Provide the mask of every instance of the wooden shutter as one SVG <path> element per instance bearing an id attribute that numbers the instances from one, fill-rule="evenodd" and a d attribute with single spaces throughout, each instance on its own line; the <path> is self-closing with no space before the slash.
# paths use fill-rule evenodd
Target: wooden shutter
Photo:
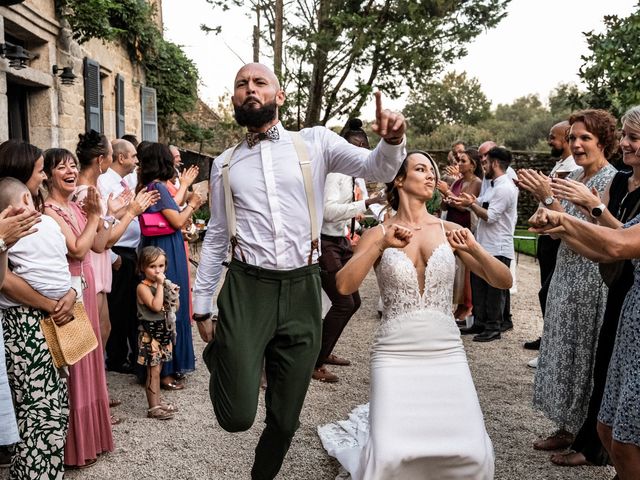
<path id="1" fill-rule="evenodd" d="M 141 89 L 142 124 L 142 140 L 157 142 L 158 140 L 157 115 L 156 94 L 156 90 L 152 88 L 143 86 Z"/>
<path id="2" fill-rule="evenodd" d="M 99 63 L 86 57 L 84 60 L 84 75 L 83 73 L 85 92 L 85 125 L 87 132 L 91 129 L 103 133 L 102 106 L 102 97 L 100 71 Z"/>
<path id="3" fill-rule="evenodd" d="M 116 77 L 116 123 L 116 137 L 121 138 L 125 133 L 125 84 L 123 75 L 118 74 Z"/>

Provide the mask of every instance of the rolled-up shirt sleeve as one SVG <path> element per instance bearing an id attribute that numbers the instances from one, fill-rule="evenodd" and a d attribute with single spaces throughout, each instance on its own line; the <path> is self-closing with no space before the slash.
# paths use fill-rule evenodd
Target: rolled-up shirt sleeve
<path id="1" fill-rule="evenodd" d="M 494 223 L 503 215 L 504 215 L 513 200 L 514 195 L 506 188 L 501 188 L 501 191 L 495 192 L 491 199 L 487 212 L 487 223 Z"/>
<path id="2" fill-rule="evenodd" d="M 323 151 L 328 172 L 336 172 L 355 177 L 359 177 L 369 180 L 381 182 L 392 182 L 406 155 L 406 138 L 398 145 L 392 145 L 381 139 L 376 148 L 371 151 L 351 144 L 334 132 L 322 127 L 324 131 Z"/>
<path id="3" fill-rule="evenodd" d="M 341 193 L 342 183 L 346 180 L 351 184 L 352 180 L 348 177 L 342 177 L 341 175 L 329 174 L 326 181 L 325 186 L 324 222 L 338 222 L 348 220 L 360 213 L 366 211 L 366 207 L 365 200 L 344 203 Z"/>
<path id="4" fill-rule="evenodd" d="M 215 311 L 213 300 L 223 269 L 223 263 L 226 259 L 229 247 L 229 238 L 224 199 L 224 194 L 221 170 L 221 166 L 223 154 L 213 162 L 210 178 L 210 217 L 200 254 L 200 259 L 193 291 L 193 310 L 195 314 L 203 314 Z"/>

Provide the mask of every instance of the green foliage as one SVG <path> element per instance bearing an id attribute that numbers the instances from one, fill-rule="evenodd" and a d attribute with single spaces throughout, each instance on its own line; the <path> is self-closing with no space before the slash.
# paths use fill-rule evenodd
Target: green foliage
<path id="1" fill-rule="evenodd" d="M 593 107 L 610 109 L 615 116 L 621 116 L 625 110 L 634 105 L 640 104 L 640 77 L 637 73 L 637 67 L 640 63 L 640 4 L 637 4 L 635 12 L 627 17 L 621 17 L 614 15 L 604 17 L 605 32 L 601 33 L 589 32 L 585 34 L 586 39 L 591 55 L 581 57 L 584 62 L 578 74 L 586 84 L 590 95 L 589 102 Z"/>
<path id="2" fill-rule="evenodd" d="M 81 43 L 93 38 L 109 41 L 122 41 L 132 61 L 140 63 L 144 69 L 148 86 L 156 88 L 158 114 L 161 127 L 166 126 L 169 115 L 182 113 L 192 109 L 197 98 L 198 73 L 194 63 L 186 56 L 180 47 L 163 39 L 162 34 L 154 22 L 155 7 L 143 0 L 55 0 L 59 14 L 68 21 L 74 39 Z"/>
<path id="3" fill-rule="evenodd" d="M 490 102 L 482 91 L 481 86 L 476 78 L 468 78 L 466 73 L 448 72 L 441 82 L 427 82 L 411 92 L 404 113 L 415 132 L 422 134 L 432 134 L 439 126 L 457 124 L 474 125 L 490 116 Z"/>
<path id="4" fill-rule="evenodd" d="M 588 93 L 581 91 L 575 84 L 563 83 L 559 83 L 556 87 L 549 95 L 549 106 L 550 112 L 558 121 L 567 119 L 571 112 L 578 110 L 584 109 L 589 107 L 589 102 Z"/>
<path id="5" fill-rule="evenodd" d="M 308 126 L 325 123 L 337 115 L 357 116 L 374 89 L 379 89 L 392 98 L 398 98 L 406 87 L 413 88 L 440 71 L 444 65 L 466 54 L 464 46 L 479 34 L 496 25 L 506 15 L 505 10 L 510 0 L 434 0 L 426 1 L 404 0 L 348 0 L 299 0 L 285 3 L 284 28 L 284 42 L 287 46 L 283 75 L 283 85 L 291 84 L 300 91 L 297 97 L 289 98 L 289 123 Z M 263 33 L 267 44 L 273 49 L 274 2 L 230 0 L 207 0 L 214 8 L 249 7 L 253 12 L 258 5 L 266 20 L 266 29 Z"/>

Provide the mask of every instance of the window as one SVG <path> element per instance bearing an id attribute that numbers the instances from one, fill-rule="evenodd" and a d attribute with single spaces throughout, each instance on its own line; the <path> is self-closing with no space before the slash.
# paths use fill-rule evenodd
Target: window
<path id="1" fill-rule="evenodd" d="M 28 106 L 28 89 L 23 85 L 18 84 L 8 80 L 7 85 L 8 115 L 8 122 L 9 138 L 24 141 L 29 141 Z"/>
<path id="2" fill-rule="evenodd" d="M 142 124 L 142 140 L 157 142 L 158 140 L 157 115 L 156 94 L 156 90 L 152 88 L 143 86 L 141 89 Z"/>
<path id="3" fill-rule="evenodd" d="M 102 88 L 99 63 L 86 57 L 84 60 L 84 75 L 83 73 L 85 92 L 85 126 L 87 131 L 92 129 L 103 134 Z"/>
<path id="4" fill-rule="evenodd" d="M 121 138 L 125 133 L 125 84 L 123 75 L 118 74 L 116 77 L 116 89 L 115 94 L 116 110 L 116 137 Z"/>

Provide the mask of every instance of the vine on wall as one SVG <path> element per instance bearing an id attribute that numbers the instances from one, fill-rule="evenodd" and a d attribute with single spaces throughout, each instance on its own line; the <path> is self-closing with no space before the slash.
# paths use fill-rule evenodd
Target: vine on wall
<path id="1" fill-rule="evenodd" d="M 122 41 L 126 48 L 132 61 L 140 63 L 145 72 L 147 86 L 156 88 L 158 120 L 161 130 L 165 130 L 172 114 L 179 114 L 189 111 L 194 107 L 197 97 L 198 72 L 196 67 L 179 46 L 164 39 L 154 20 L 155 6 L 144 0 L 56 0 L 59 15 L 68 21 L 74 39 L 82 43 L 94 38 L 106 41 Z"/>

